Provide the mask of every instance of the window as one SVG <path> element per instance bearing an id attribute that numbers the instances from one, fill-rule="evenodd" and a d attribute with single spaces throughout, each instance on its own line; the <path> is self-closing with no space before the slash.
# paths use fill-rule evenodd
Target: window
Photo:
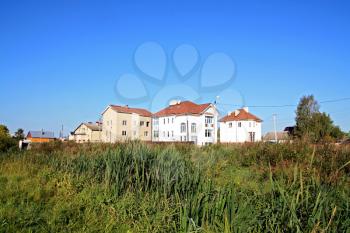
<path id="1" fill-rule="evenodd" d="M 140 126 L 143 126 L 144 125 L 144 121 L 140 121 Z"/>
<path id="2" fill-rule="evenodd" d="M 125 125 L 123 126 L 127 125 L 127 121 L 125 120 L 123 120 L 122 123 L 122 125 Z"/>
<path id="3" fill-rule="evenodd" d="M 168 125 L 170 123 L 170 119 L 168 117 L 167 119 L 168 121 Z"/>
<path id="4" fill-rule="evenodd" d="M 191 131 L 192 133 L 196 133 L 196 123 L 192 123 L 191 126 Z"/>
<path id="5" fill-rule="evenodd" d="M 148 131 L 144 131 L 144 136 L 148 137 L 146 136 L 148 136 Z"/>
<path id="6" fill-rule="evenodd" d="M 174 131 L 172 131 L 172 137 L 174 137 Z"/>
<path id="7" fill-rule="evenodd" d="M 126 136 L 127 135 L 126 131 L 122 131 L 122 136 Z"/>
<path id="8" fill-rule="evenodd" d="M 249 127 L 251 127 L 251 122 L 249 122 Z"/>
<path id="9" fill-rule="evenodd" d="M 242 123 L 240 122 L 238 122 L 238 127 L 241 127 L 242 125 Z"/>
<path id="10" fill-rule="evenodd" d="M 155 118 L 153 121 L 154 126 L 155 125 L 159 125 L 159 118 Z"/>
<path id="11" fill-rule="evenodd" d="M 172 123 L 174 123 L 174 116 L 172 119 Z"/>
<path id="12" fill-rule="evenodd" d="M 213 117 L 211 116 L 205 116 L 205 124 L 212 124 L 213 122 Z"/>
<path id="13" fill-rule="evenodd" d="M 154 131 L 153 134 L 154 137 L 157 138 L 159 137 L 159 131 Z"/>
<path id="14" fill-rule="evenodd" d="M 167 132 L 163 131 L 163 137 L 165 137 L 166 133 Z"/>
<path id="15" fill-rule="evenodd" d="M 170 132 L 168 130 L 167 135 L 169 138 L 170 136 Z"/>
<path id="16" fill-rule="evenodd" d="M 133 135 L 136 136 L 136 131 L 133 131 Z"/>
<path id="17" fill-rule="evenodd" d="M 181 132 L 182 133 L 186 132 L 186 124 L 185 123 L 181 123 L 180 133 Z"/>
<path id="18" fill-rule="evenodd" d="M 148 120 L 146 123 L 146 127 L 149 127 L 150 122 Z"/>
<path id="19" fill-rule="evenodd" d="M 165 117 L 163 120 L 165 125 L 166 121 L 165 123 Z"/>
<path id="20" fill-rule="evenodd" d="M 232 128 L 232 122 L 229 123 L 229 128 Z"/>
<path id="21" fill-rule="evenodd" d="M 210 129 L 205 129 L 205 137 L 212 137 L 212 130 Z"/>
<path id="22" fill-rule="evenodd" d="M 250 142 L 255 142 L 255 132 L 249 132 L 249 138 Z"/>

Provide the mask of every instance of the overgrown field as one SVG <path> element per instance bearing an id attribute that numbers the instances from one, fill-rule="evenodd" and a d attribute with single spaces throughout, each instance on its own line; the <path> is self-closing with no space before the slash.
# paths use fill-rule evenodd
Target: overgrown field
<path id="1" fill-rule="evenodd" d="M 130 142 L 123 144 L 108 145 L 104 144 L 87 144 L 83 145 L 55 143 L 43 145 L 30 151 L 0 154 L 0 232 L 193 232 L 350 232 L 350 148 L 330 145 L 314 146 L 301 143 L 274 145 L 268 144 L 234 145 L 214 145 L 200 148 L 190 145 L 155 145 Z"/>

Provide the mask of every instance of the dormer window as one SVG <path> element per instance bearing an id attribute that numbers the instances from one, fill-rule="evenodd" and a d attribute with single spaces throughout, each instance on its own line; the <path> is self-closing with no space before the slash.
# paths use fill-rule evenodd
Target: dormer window
<path id="1" fill-rule="evenodd" d="M 213 122 L 213 117 L 211 116 L 205 116 L 205 124 L 212 124 Z"/>

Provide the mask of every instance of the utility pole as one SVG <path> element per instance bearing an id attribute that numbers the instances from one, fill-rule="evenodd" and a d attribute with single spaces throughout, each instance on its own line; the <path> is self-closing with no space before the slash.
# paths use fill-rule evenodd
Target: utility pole
<path id="1" fill-rule="evenodd" d="M 273 118 L 274 130 L 275 142 L 277 143 L 278 142 L 277 139 L 276 122 L 276 116 L 278 115 L 274 114 L 273 113 Z"/>
<path id="2" fill-rule="evenodd" d="M 60 138 L 63 139 L 64 137 L 64 128 L 63 124 L 61 125 Z"/>

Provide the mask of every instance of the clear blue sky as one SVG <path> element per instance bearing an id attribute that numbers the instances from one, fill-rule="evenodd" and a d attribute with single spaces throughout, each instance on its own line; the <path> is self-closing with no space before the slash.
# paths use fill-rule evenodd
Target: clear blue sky
<path id="1" fill-rule="evenodd" d="M 273 105 L 296 104 L 301 96 L 307 94 L 314 94 L 319 101 L 346 97 L 350 97 L 349 87 L 350 75 L 350 5 L 349 1 L 279 1 L 175 1 L 171 2 L 159 1 L 34 1 L 0 1 L 0 123 L 8 125 L 11 131 L 21 127 L 26 130 L 53 130 L 57 133 L 63 123 L 66 133 L 74 128 L 79 122 L 97 120 L 100 114 L 109 103 L 126 104 L 127 101 L 119 99 L 115 91 L 115 83 L 125 72 L 140 76 L 135 67 L 133 59 L 136 48 L 146 41 L 153 41 L 159 43 L 170 57 L 176 47 L 184 43 L 192 45 L 198 50 L 202 61 L 213 52 L 223 52 L 233 58 L 237 69 L 234 82 L 227 87 L 240 92 L 246 105 Z M 293 124 L 295 107 L 285 108 L 251 108 L 251 111 L 263 119 L 265 132 L 272 129 L 272 114 L 276 112 L 278 129 Z M 323 104 L 321 110 L 329 112 L 336 123 L 344 130 L 350 131 L 350 101 Z M 161 87 L 157 84 L 147 85 L 148 91 L 154 96 Z M 216 93 L 206 93 L 202 94 L 201 102 L 212 101 Z M 224 111 L 233 109 L 236 100 L 232 99 L 221 100 L 233 106 L 226 105 Z M 126 95 L 136 93 L 133 85 L 126 85 Z M 167 74 L 169 83 L 176 83 L 177 75 Z M 135 104 L 135 106 L 149 107 L 149 102 Z M 195 83 L 189 81 L 185 84 L 191 87 Z M 150 80 L 141 76 L 144 83 Z M 163 106 L 151 106 L 156 109 Z"/>

